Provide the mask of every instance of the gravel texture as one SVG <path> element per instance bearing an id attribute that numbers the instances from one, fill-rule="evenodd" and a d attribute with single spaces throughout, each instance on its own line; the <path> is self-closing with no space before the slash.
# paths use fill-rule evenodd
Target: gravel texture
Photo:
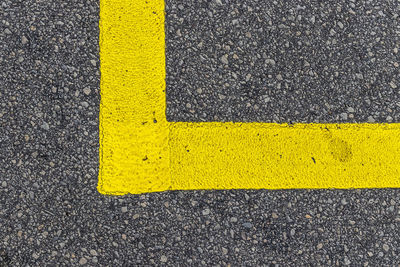
<path id="1" fill-rule="evenodd" d="M 0 7 L 0 266 L 136 266 L 156 265 L 181 266 L 205 266 L 269 265 L 292 266 L 311 265 L 392 266 L 400 264 L 400 221 L 400 190 L 355 190 L 219 191 L 171 192 L 119 197 L 102 196 L 96 191 L 98 159 L 99 66 L 98 51 L 98 1 L 51 0 L 45 1 L 33 0 L 15 1 L 3 0 Z"/>
<path id="2" fill-rule="evenodd" d="M 400 122 L 400 2 L 396 0 L 363 1 L 347 0 L 318 1 L 314 0 L 282 1 L 230 0 L 202 0 L 196 1 L 168 0 L 166 17 L 167 49 L 167 116 L 170 121 L 232 121 L 299 122 Z"/>

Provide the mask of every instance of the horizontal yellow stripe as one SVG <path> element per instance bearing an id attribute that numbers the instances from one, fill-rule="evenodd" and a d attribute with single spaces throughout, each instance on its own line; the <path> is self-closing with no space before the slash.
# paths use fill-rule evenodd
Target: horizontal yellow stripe
<path id="1" fill-rule="evenodd" d="M 304 124 L 286 125 L 263 123 L 168 123 L 165 116 L 165 65 L 164 0 L 135 1 L 129 0 L 101 0 L 100 17 L 101 100 L 100 109 L 100 162 L 98 191 L 104 194 L 133 194 L 169 190 L 210 189 L 255 189 L 259 188 L 276 189 L 303 188 L 359 188 L 400 187 L 400 124 Z"/>
<path id="2" fill-rule="evenodd" d="M 304 188 L 357 188 L 380 187 L 400 187 L 400 125 L 396 124 L 389 125 L 367 124 L 345 124 L 341 125 L 329 124 L 298 124 L 290 126 L 286 125 L 255 123 L 236 124 L 232 123 L 177 123 L 170 129 L 169 142 L 170 149 L 172 189 L 235 189 L 239 188 L 254 189 L 260 188 L 275 189 Z"/>

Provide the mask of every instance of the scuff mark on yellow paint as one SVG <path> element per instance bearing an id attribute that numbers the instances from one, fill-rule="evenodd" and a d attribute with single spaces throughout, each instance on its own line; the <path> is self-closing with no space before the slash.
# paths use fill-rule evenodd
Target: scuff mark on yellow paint
<path id="1" fill-rule="evenodd" d="M 341 139 L 336 138 L 331 140 L 330 141 L 330 147 L 333 158 L 338 160 L 342 162 L 346 162 L 350 160 L 352 156 L 352 154 L 351 145 L 347 142 Z"/>

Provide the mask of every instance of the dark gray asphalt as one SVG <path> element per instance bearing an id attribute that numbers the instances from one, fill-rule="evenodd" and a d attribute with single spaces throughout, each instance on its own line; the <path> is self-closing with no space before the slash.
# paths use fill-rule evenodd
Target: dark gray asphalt
<path id="1" fill-rule="evenodd" d="M 98 13 L 99 5 L 97 1 L 40 1 L 36 0 L 16 1 L 3 0 L 0 4 L 0 266 L 72 266 L 76 265 L 99 266 L 139 266 L 158 265 L 181 266 L 251 266 L 264 265 L 297 266 L 307 265 L 396 266 L 400 263 L 399 249 L 400 199 L 399 189 L 367 190 L 211 191 L 155 193 L 136 196 L 110 197 L 97 194 L 99 84 L 98 31 Z"/>
<path id="2" fill-rule="evenodd" d="M 247 121 L 284 122 L 400 122 L 400 2 L 396 0 L 360 1 L 338 0 L 323 1 L 315 0 L 280 1 L 256 0 L 222 0 L 202 1 L 168 0 L 167 5 L 167 82 L 168 116 L 169 120 L 198 121 Z"/>

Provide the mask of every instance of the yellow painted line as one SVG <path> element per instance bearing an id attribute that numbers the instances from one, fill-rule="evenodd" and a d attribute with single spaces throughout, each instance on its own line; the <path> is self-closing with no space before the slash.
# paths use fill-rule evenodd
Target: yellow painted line
<path id="1" fill-rule="evenodd" d="M 400 187 L 400 124 L 297 124 L 293 125 L 265 123 L 205 123 L 167 122 L 165 114 L 166 105 L 165 94 L 165 59 L 164 0 L 101 0 L 100 17 L 101 98 L 100 111 L 100 164 L 98 190 L 104 194 L 133 194 L 169 190 L 214 189 L 251 189 L 330 188 L 367 188 Z"/>

